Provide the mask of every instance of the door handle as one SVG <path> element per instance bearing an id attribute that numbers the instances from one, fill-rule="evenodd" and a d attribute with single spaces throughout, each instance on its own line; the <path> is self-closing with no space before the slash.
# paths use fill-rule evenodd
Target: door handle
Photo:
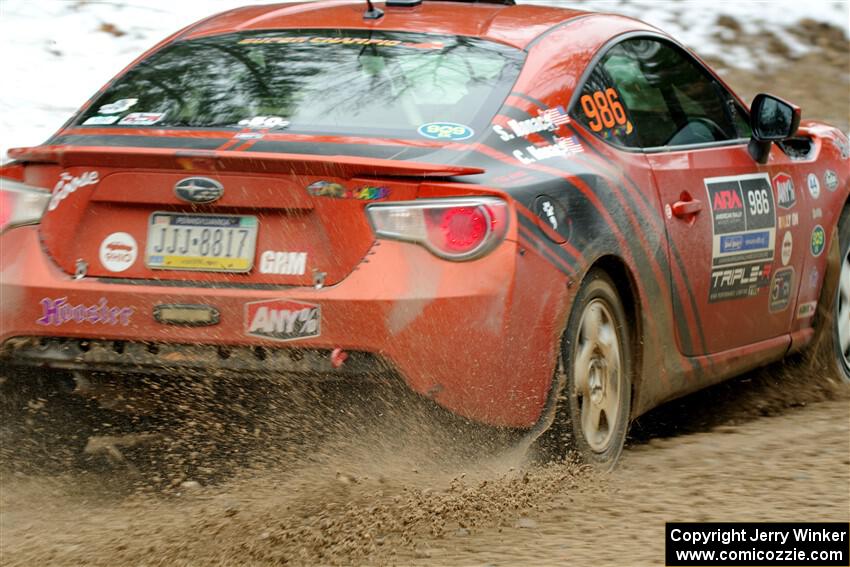
<path id="1" fill-rule="evenodd" d="M 678 201 L 671 206 L 672 214 L 679 218 L 687 218 L 697 214 L 702 210 L 703 206 L 702 201 L 695 199 L 687 201 Z"/>

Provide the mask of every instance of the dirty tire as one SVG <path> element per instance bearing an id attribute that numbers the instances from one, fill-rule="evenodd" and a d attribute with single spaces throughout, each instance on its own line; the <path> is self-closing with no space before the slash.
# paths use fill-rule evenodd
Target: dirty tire
<path id="1" fill-rule="evenodd" d="M 576 297 L 562 344 L 562 359 L 565 376 L 565 384 L 551 430 L 546 436 L 546 448 L 550 453 L 554 449 L 563 456 L 573 454 L 584 462 L 602 470 L 609 470 L 613 468 L 622 451 L 628 428 L 631 398 L 632 352 L 626 313 L 613 282 L 605 271 L 595 269 L 589 273 Z M 559 447 L 552 447 L 553 441 L 558 443 Z"/>
<path id="2" fill-rule="evenodd" d="M 818 331 L 814 349 L 814 359 L 817 364 L 825 367 L 827 374 L 850 384 L 850 204 L 844 208 L 839 220 L 837 236 L 830 253 L 827 279 L 825 283 L 818 311 Z"/>

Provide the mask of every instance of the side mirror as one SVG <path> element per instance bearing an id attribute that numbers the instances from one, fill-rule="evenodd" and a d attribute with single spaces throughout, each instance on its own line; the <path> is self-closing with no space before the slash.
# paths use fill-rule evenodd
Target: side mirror
<path id="1" fill-rule="evenodd" d="M 752 132 L 752 138 L 749 144 L 749 151 L 754 160 L 761 164 L 766 164 L 772 142 L 782 141 L 792 137 L 798 130 L 801 118 L 801 111 L 799 107 L 772 95 L 762 93 L 756 96 L 751 106 L 750 121 Z"/>

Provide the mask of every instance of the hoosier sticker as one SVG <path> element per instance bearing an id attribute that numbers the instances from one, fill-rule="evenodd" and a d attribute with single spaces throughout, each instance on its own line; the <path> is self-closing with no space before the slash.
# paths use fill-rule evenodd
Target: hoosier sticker
<path id="1" fill-rule="evenodd" d="M 286 299 L 277 299 L 249 303 L 245 304 L 245 331 L 247 335 L 275 341 L 289 341 L 319 336 L 321 328 L 321 309 L 319 305 Z"/>

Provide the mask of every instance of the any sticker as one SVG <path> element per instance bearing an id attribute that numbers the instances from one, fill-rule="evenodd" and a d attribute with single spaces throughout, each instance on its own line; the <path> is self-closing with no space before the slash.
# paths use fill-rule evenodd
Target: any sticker
<path id="1" fill-rule="evenodd" d="M 822 226 L 817 225 L 813 230 L 811 237 L 811 252 L 813 257 L 819 257 L 823 253 L 825 246 L 825 232 Z"/>
<path id="2" fill-rule="evenodd" d="M 820 183 L 818 178 L 816 174 L 810 173 L 807 177 L 807 184 L 809 192 L 813 199 L 819 198 L 820 194 Z"/>
<path id="3" fill-rule="evenodd" d="M 603 91 L 599 90 L 592 93 L 583 95 L 579 101 L 585 116 L 588 120 L 588 125 L 592 131 L 599 133 L 605 130 L 609 131 L 616 128 L 614 135 L 630 134 L 634 128 L 628 120 L 623 106 L 616 91 L 609 87 Z"/>
<path id="4" fill-rule="evenodd" d="M 109 125 L 113 124 L 118 121 L 119 117 L 117 116 L 92 116 L 83 122 L 83 125 Z"/>
<path id="5" fill-rule="evenodd" d="M 264 274 L 287 275 L 303 275 L 306 269 L 307 253 L 303 252 L 295 252 L 275 251 L 267 250 L 262 253 L 260 257 L 260 273 Z"/>
<path id="6" fill-rule="evenodd" d="M 127 326 L 134 311 L 133 307 L 122 307 L 110 306 L 106 298 L 101 298 L 97 303 L 89 305 L 83 304 L 72 305 L 67 302 L 67 296 L 55 299 L 45 298 L 41 300 L 42 316 L 36 320 L 36 324 L 47 326 L 59 326 L 67 323 L 116 325 Z"/>
<path id="7" fill-rule="evenodd" d="M 512 152 L 515 158 L 522 164 L 527 165 L 557 157 L 569 157 L 584 152 L 584 149 L 575 136 L 570 136 L 566 137 L 556 137 L 554 144 L 542 146 L 530 145 L 523 150 L 515 150 Z"/>
<path id="8" fill-rule="evenodd" d="M 103 114 L 113 114 L 126 112 L 128 110 L 138 102 L 138 98 L 131 98 L 127 99 L 121 99 L 109 104 L 103 105 L 99 108 L 99 112 Z"/>
<path id="9" fill-rule="evenodd" d="M 164 119 L 166 113 L 130 113 L 122 118 L 118 123 L 120 125 L 131 125 L 140 126 L 153 125 Z"/>
<path id="10" fill-rule="evenodd" d="M 82 187 L 96 184 L 99 180 L 99 173 L 96 171 L 87 171 L 78 176 L 74 176 L 66 172 L 62 172 L 58 181 L 53 190 L 52 196 L 47 207 L 48 212 L 56 209 L 61 201 Z"/>
<path id="11" fill-rule="evenodd" d="M 245 331 L 246 335 L 277 341 L 289 341 L 319 336 L 321 324 L 321 309 L 319 305 L 284 299 L 251 302 L 245 305 Z"/>
<path id="12" fill-rule="evenodd" d="M 770 312 L 778 312 L 783 311 L 788 308 L 792 295 L 794 283 L 794 271 L 793 267 L 781 269 L 775 272 L 772 279 L 770 287 L 770 297 L 769 308 Z"/>
<path id="13" fill-rule="evenodd" d="M 123 272 L 132 266 L 136 262 L 138 251 L 138 247 L 136 241 L 133 236 L 125 232 L 117 232 L 109 235 L 102 242 L 99 251 L 99 258 L 102 265 L 108 270 L 112 272 Z"/>
<path id="14" fill-rule="evenodd" d="M 453 123 L 447 123 L 440 122 L 424 124 L 418 128 L 418 133 L 424 137 L 431 139 L 438 140 L 459 141 L 471 138 L 474 134 L 474 130 L 464 125 Z"/>
<path id="15" fill-rule="evenodd" d="M 776 198 L 778 208 L 788 209 L 793 207 L 796 202 L 796 195 L 793 180 L 788 174 L 780 173 L 773 178 L 773 184 L 776 191 Z"/>

